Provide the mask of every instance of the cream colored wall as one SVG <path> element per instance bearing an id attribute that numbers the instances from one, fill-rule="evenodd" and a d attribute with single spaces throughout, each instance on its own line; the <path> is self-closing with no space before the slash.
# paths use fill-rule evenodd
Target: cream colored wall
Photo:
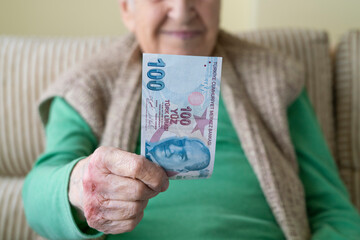
<path id="1" fill-rule="evenodd" d="M 117 0 L 109 0 L 105 1 L 97 0 L 0 0 L 0 34 L 33 35 L 49 35 L 76 36 L 99 35 L 118 35 L 126 31 L 121 21 Z M 352 28 L 360 28 L 360 0 L 242 0 L 223 0 L 222 15 L 222 27 L 231 31 L 235 31 L 271 27 L 303 27 L 325 29 L 329 32 L 332 38 L 336 39 L 343 33 Z"/>
<path id="2" fill-rule="evenodd" d="M 0 0 L 0 34 L 35 35 L 58 35 L 75 36 L 98 35 L 115 35 L 123 33 L 126 30 L 121 22 L 117 0 L 26 0 Z"/>
<path id="3" fill-rule="evenodd" d="M 255 29 L 255 24 L 254 18 L 256 14 L 255 12 L 257 6 L 255 0 L 222 0 L 221 22 L 222 28 L 232 31 L 237 31 Z"/>
<path id="4" fill-rule="evenodd" d="M 248 0 L 251 1 L 255 1 L 255 13 L 253 25 L 258 28 L 281 27 L 303 27 L 320 29 L 324 29 L 328 31 L 333 44 L 339 40 L 340 36 L 350 29 L 360 29 L 360 0 Z"/>

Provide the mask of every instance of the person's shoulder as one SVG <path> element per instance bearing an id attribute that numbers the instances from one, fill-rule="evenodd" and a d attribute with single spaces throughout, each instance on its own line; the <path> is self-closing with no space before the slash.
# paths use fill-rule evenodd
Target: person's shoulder
<path id="1" fill-rule="evenodd" d="M 119 70 L 122 64 L 127 61 L 127 57 L 131 52 L 137 46 L 135 38 L 133 34 L 126 34 L 126 35 L 115 38 L 109 44 L 93 55 L 88 59 L 86 59 L 73 67 L 75 70 L 89 73 L 104 72 L 116 70 Z"/>
<path id="2" fill-rule="evenodd" d="M 297 96 L 301 91 L 304 84 L 305 74 L 304 67 L 301 63 L 290 56 L 265 46 L 252 42 L 233 34 L 222 31 L 219 37 L 219 41 L 237 72 L 243 76 L 245 82 L 249 85 L 256 85 L 259 83 L 265 86 L 271 84 L 277 88 L 277 90 L 287 94 L 285 95 Z M 288 97 L 288 102 L 292 102 L 294 97 Z M 270 94 L 272 92 L 267 90 Z"/>
<path id="3" fill-rule="evenodd" d="M 81 89 L 85 89 L 99 93 L 102 91 L 112 91 L 115 80 L 118 78 L 121 68 L 127 60 L 129 54 L 136 44 L 133 34 L 129 34 L 116 38 L 108 44 L 110 45 L 104 47 L 90 57 L 77 63 L 61 74 L 50 86 L 45 94 L 45 95 L 54 94 L 59 96 L 63 96 L 68 93 L 76 89 L 76 91 L 81 91 Z"/>
<path id="4" fill-rule="evenodd" d="M 296 60 L 290 56 L 263 45 L 250 41 L 238 35 L 232 34 L 225 31 L 221 31 L 219 35 L 219 41 L 221 45 L 224 49 L 227 55 L 234 61 L 241 61 L 242 64 L 252 64 L 258 66 L 264 64 L 268 66 L 278 67 L 282 68 L 288 66 L 294 66 L 301 71 L 301 64 Z"/>
<path id="5" fill-rule="evenodd" d="M 110 45 L 104 47 L 90 57 L 76 64 L 68 71 L 63 74 L 60 78 L 68 78 L 72 76 L 78 76 L 82 79 L 93 80 L 104 77 L 106 77 L 108 82 L 117 77 L 122 65 L 127 61 L 127 57 L 132 49 L 133 49 L 136 42 L 134 37 L 131 33 L 123 36 L 116 38 L 108 44 Z"/>
<path id="6" fill-rule="evenodd" d="M 49 107 L 53 99 L 58 96 L 63 98 L 80 113 L 82 109 L 92 110 L 94 112 L 99 113 L 97 121 L 100 123 L 104 121 L 105 111 L 110 103 L 114 88 L 115 83 L 119 76 L 122 67 L 126 61 L 133 47 L 137 46 L 133 36 L 127 34 L 126 36 L 117 38 L 107 46 L 100 50 L 89 58 L 76 64 L 58 77 L 47 89 L 42 95 L 39 102 L 39 110 L 43 120 L 46 124 Z"/>

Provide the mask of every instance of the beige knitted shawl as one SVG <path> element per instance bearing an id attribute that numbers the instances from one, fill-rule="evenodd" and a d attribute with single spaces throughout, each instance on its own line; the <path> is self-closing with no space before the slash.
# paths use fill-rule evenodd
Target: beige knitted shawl
<path id="1" fill-rule="evenodd" d="M 299 94 L 303 86 L 303 73 L 301 68 L 291 60 L 258 46 L 243 41 L 234 36 L 221 31 L 218 40 L 214 55 L 223 57 L 223 70 L 221 90 L 224 101 L 248 159 L 260 183 L 262 189 L 276 219 L 287 239 L 301 240 L 310 238 L 310 231 L 307 218 L 303 186 L 298 176 L 298 166 L 289 134 L 286 112 L 287 107 Z M 115 146 L 128 151 L 134 151 L 140 125 L 141 81 L 141 55 L 138 45 L 133 36 L 129 35 L 121 39 L 115 44 L 92 59 L 73 69 L 59 79 L 44 95 L 40 108 L 42 120 L 46 125 L 51 99 L 55 96 L 62 96 L 80 113 L 90 126 L 97 137 L 101 145 Z"/>

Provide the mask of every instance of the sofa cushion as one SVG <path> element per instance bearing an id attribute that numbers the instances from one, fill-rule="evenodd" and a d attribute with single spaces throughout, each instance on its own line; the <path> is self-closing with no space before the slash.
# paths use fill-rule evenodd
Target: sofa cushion
<path id="1" fill-rule="evenodd" d="M 299 29 L 271 29 L 267 30 L 259 30 L 251 32 L 240 33 L 239 36 L 245 40 L 257 43 L 266 46 L 289 56 L 303 64 L 305 71 L 305 83 L 308 94 L 314 108 L 317 117 L 329 146 L 333 154 L 335 154 L 334 121 L 333 113 L 332 76 L 332 72 L 331 61 L 329 51 L 329 45 L 327 33 L 322 31 Z"/>
<path id="2" fill-rule="evenodd" d="M 21 191 L 23 183 L 23 178 L 10 178 L 0 177 L 0 239 L 33 239 L 37 236 L 31 229 L 27 223 L 25 218 L 21 196 Z"/>
<path id="3" fill-rule="evenodd" d="M 360 30 L 356 31 L 352 31 L 346 34 L 338 45 L 336 53 L 336 79 L 335 83 L 336 101 L 336 119 L 337 153 L 339 161 L 340 174 L 351 194 L 353 202 L 360 211 Z"/>
<path id="4" fill-rule="evenodd" d="M 86 58 L 91 54 L 97 51 L 103 46 L 110 43 L 111 38 L 27 38 L 0 36 L 0 117 L 0 176 L 24 176 L 28 173 L 39 154 L 43 151 L 44 143 L 43 130 L 38 115 L 37 106 L 37 102 L 44 89 L 61 73 L 80 60 Z"/>

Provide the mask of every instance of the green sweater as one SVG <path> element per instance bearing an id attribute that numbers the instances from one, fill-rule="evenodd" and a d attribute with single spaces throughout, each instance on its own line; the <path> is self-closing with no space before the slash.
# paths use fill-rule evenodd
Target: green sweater
<path id="1" fill-rule="evenodd" d="M 171 181 L 169 189 L 149 201 L 142 222 L 131 232 L 118 235 L 109 235 L 107 239 L 227 239 L 231 238 L 242 239 L 284 239 L 284 236 L 267 203 L 258 181 L 243 151 L 235 130 L 229 117 L 223 102 L 220 97 L 216 154 L 213 176 L 210 179 Z M 39 158 L 26 179 L 23 190 L 23 197 L 26 216 L 31 227 L 40 234 L 50 239 L 76 239 L 97 237 L 101 234 L 85 225 L 78 224 L 68 200 L 67 190 L 70 172 L 77 161 L 91 154 L 98 147 L 98 142 L 87 123 L 81 117 L 64 99 L 57 97 L 52 104 L 48 123 L 46 127 L 46 150 Z M 339 176 L 333 159 L 325 142 L 305 90 L 288 109 L 288 117 L 290 133 L 295 148 L 300 171 L 299 176 L 304 185 L 306 197 L 307 211 L 313 239 L 360 239 L 360 216 L 350 202 L 348 194 Z M 140 139 L 138 139 L 136 153 L 140 153 Z"/>

